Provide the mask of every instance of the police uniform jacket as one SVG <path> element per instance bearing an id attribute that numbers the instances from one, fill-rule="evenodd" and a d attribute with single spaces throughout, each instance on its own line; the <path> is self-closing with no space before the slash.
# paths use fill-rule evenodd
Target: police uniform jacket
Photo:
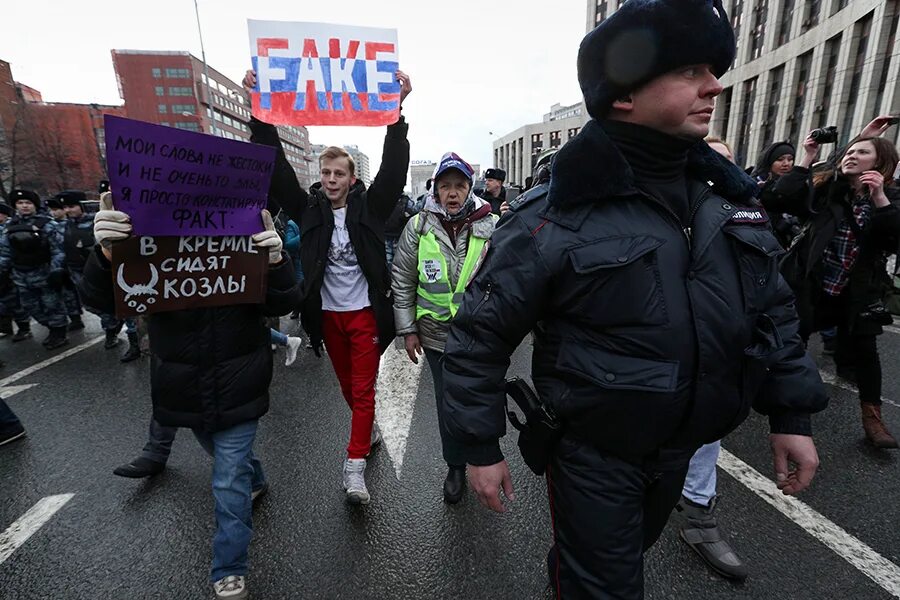
<path id="1" fill-rule="evenodd" d="M 450 434 L 466 445 L 469 464 L 490 465 L 502 459 L 497 440 L 506 432 L 503 384 L 511 354 L 529 331 L 535 330 L 532 377 L 540 397 L 563 420 L 568 434 L 617 456 L 639 460 L 665 448 L 692 450 L 723 437 L 745 420 L 751 407 L 769 416 L 772 432 L 811 435 L 810 413 L 823 409 L 828 401 L 817 370 L 800 341 L 793 294 L 778 273 L 778 257 L 783 253 L 769 226 L 766 211 L 752 200 L 755 184 L 701 141 L 689 151 L 687 169 L 691 215 L 687 227 L 664 205 L 637 189 L 629 164 L 597 123 L 592 120 L 555 158 L 548 194 L 540 194 L 541 186 L 519 198 L 495 231 L 484 266 L 470 285 L 451 328 L 444 359 L 444 417 Z"/>

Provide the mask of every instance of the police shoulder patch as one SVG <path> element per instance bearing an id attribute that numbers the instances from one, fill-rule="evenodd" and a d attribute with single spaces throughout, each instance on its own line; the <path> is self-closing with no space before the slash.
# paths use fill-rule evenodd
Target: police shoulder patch
<path id="1" fill-rule="evenodd" d="M 521 194 L 509 204 L 512 211 L 516 211 L 520 210 L 525 206 L 535 201 L 546 197 L 549 191 L 549 185 L 542 184 L 531 189 Z"/>
<path id="2" fill-rule="evenodd" d="M 769 222 L 769 218 L 763 207 L 746 207 L 748 208 L 743 208 L 733 213 L 729 220 L 730 223 L 743 224 L 764 224 Z"/>

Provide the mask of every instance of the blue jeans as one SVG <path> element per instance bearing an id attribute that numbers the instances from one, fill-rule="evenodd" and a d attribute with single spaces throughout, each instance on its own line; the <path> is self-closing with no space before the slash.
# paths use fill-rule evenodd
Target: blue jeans
<path id="1" fill-rule="evenodd" d="M 214 458 L 212 482 L 217 527 L 213 542 L 213 559 L 210 578 L 212 582 L 231 575 L 246 576 L 248 571 L 248 553 L 252 535 L 252 508 L 251 491 L 264 485 L 265 479 L 261 464 L 253 455 L 252 448 L 258 425 L 258 420 L 251 420 L 223 431 L 211 433 L 199 430 L 192 430 L 203 449 Z"/>
<path id="2" fill-rule="evenodd" d="M 684 485 L 682 495 L 690 501 L 703 506 L 709 506 L 710 502 L 715 498 L 717 483 L 716 465 L 722 443 L 718 441 L 703 446 L 697 450 L 691 460 Z"/>
<path id="3" fill-rule="evenodd" d="M 270 329 L 270 338 L 272 344 L 276 344 L 282 346 L 287 346 L 288 340 L 288 336 L 285 334 L 275 329 Z"/>
<path id="4" fill-rule="evenodd" d="M 2 399 L 0 399 L 0 428 L 9 427 L 13 427 L 21 423 L 13 411 L 9 407 L 7 403 Z"/>

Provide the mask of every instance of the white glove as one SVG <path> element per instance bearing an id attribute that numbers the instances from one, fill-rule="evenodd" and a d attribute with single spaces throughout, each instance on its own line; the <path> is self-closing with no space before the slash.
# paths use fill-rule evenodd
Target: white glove
<path id="1" fill-rule="evenodd" d="M 132 231 L 132 227 L 129 216 L 125 213 L 113 209 L 112 196 L 111 192 L 106 192 L 101 195 L 100 202 L 100 209 L 96 214 L 94 220 L 94 235 L 96 242 L 108 250 L 112 242 L 128 239 Z"/>
<path id="2" fill-rule="evenodd" d="M 282 259 L 282 250 L 283 244 L 281 238 L 275 230 L 274 223 L 271 215 L 268 210 L 263 209 L 261 213 L 265 231 L 253 235 L 251 239 L 257 247 L 268 250 L 269 256 L 269 265 L 280 263 Z"/>

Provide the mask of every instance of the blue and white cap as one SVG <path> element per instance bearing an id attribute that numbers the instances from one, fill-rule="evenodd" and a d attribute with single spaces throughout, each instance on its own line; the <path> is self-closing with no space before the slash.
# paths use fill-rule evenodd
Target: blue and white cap
<path id="1" fill-rule="evenodd" d="M 457 169 L 472 183 L 474 172 L 473 168 L 457 154 L 453 152 L 448 152 L 443 155 L 431 178 L 436 182 L 443 173 L 450 169 Z"/>

